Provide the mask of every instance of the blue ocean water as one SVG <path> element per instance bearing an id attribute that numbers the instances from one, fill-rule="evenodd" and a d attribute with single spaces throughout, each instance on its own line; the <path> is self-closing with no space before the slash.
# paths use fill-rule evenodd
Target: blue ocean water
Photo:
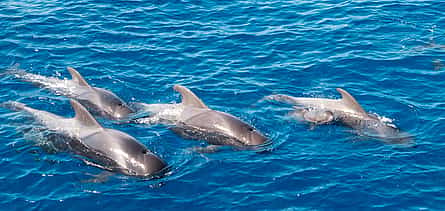
<path id="1" fill-rule="evenodd" d="M 47 152 L 30 140 L 45 139 L 26 129 L 30 121 L 22 114 L 0 108 L 0 206 L 5 210 L 79 210 L 104 208 L 108 210 L 235 209 L 267 210 L 286 209 L 441 209 L 445 208 L 445 105 L 444 101 L 445 47 L 444 3 L 437 1 L 223 1 L 65 1 L 57 0 L 35 1 L 26 0 L 20 1 L 4 0 L 0 2 L 0 66 L 2 71 L 16 63 L 29 72 L 58 77 L 69 77 L 65 66 L 76 67 L 92 85 L 111 90 L 128 102 L 158 103 L 179 101 L 180 96 L 171 89 L 175 83 L 189 87 L 211 108 L 235 115 L 267 134 L 273 141 L 272 149 L 267 152 L 224 150 L 214 153 L 198 153 L 189 149 L 204 143 L 180 138 L 163 126 L 152 126 L 117 124 L 100 118 L 101 124 L 130 133 L 172 166 L 171 174 L 161 179 L 148 181 L 116 174 L 103 183 L 82 182 L 101 172 L 68 154 Z M 415 136 L 413 145 L 403 146 L 357 135 L 351 129 L 335 125 L 313 127 L 286 116 L 293 109 L 287 105 L 260 101 L 264 96 L 280 93 L 294 96 L 338 98 L 337 87 L 346 89 L 361 103 L 365 110 L 390 119 L 403 130 Z M 0 90 L 0 101 L 16 100 L 67 117 L 73 115 L 68 99 L 2 74 Z"/>

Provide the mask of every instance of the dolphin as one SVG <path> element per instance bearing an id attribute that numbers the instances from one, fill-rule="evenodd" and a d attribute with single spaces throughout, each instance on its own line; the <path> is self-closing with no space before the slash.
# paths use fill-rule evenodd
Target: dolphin
<path id="1" fill-rule="evenodd" d="M 351 94 L 340 88 L 335 89 L 341 94 L 342 98 L 340 99 L 312 98 L 294 97 L 281 94 L 267 96 L 266 99 L 292 104 L 294 105 L 295 111 L 291 113 L 296 117 L 303 120 L 317 125 L 321 124 L 340 123 L 356 130 L 365 135 L 378 138 L 391 139 L 408 138 L 408 136 L 402 135 L 401 130 L 394 125 L 386 121 L 384 121 L 376 115 L 367 113 Z"/>
<path id="2" fill-rule="evenodd" d="M 207 105 L 186 87 L 179 85 L 174 85 L 174 90 L 180 93 L 182 97 L 182 102 L 174 104 L 147 104 L 141 103 L 135 104 L 142 111 L 148 112 L 151 116 L 136 119 L 132 122 L 139 123 L 161 123 L 171 125 L 171 130 L 186 139 L 193 139 L 204 140 L 213 145 L 228 145 L 240 147 L 245 146 L 257 146 L 266 143 L 268 139 L 253 127 L 237 118 L 227 113 L 210 109 Z"/>
<path id="3" fill-rule="evenodd" d="M 102 88 L 94 87 L 88 84 L 78 71 L 71 67 L 66 67 L 72 78 L 71 80 L 61 79 L 29 73 L 23 70 L 16 69 L 15 71 L 12 71 L 17 78 L 41 86 L 54 92 L 60 95 L 75 99 L 87 108 L 94 114 L 103 117 L 114 120 L 126 119 L 133 111 L 124 101 L 112 92 Z"/>
<path id="4" fill-rule="evenodd" d="M 85 108 L 75 100 L 71 100 L 71 104 L 75 112 L 75 117 L 71 118 L 67 118 L 51 113 L 29 107 L 22 103 L 9 101 L 3 104 L 3 106 L 16 111 L 24 111 L 28 113 L 47 130 L 59 138 L 52 143 L 58 151 L 72 152 L 76 155 L 80 155 L 84 162 L 108 171 L 121 173 L 127 175 L 141 177 L 149 177 L 154 176 L 166 169 L 166 163 L 131 136 L 123 132 L 116 130 L 102 127 Z"/>

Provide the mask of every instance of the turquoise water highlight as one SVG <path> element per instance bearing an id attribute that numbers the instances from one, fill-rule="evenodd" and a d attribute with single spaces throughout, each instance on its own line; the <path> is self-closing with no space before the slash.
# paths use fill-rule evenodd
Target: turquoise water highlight
<path id="1" fill-rule="evenodd" d="M 24 115 L 0 108 L 1 165 L 0 202 L 3 209 L 75 210 L 100 208 L 126 210 L 155 209 L 341 209 L 398 208 L 402 209 L 443 208 L 445 197 L 444 142 L 444 90 L 443 86 L 445 50 L 443 16 L 445 4 L 435 1 L 321 1 L 151 1 L 6 1 L 0 2 L 0 53 L 2 70 L 18 62 L 29 72 L 58 77 L 68 77 L 66 66 L 76 67 L 92 85 L 111 90 L 128 102 L 163 103 L 179 101 L 179 95 L 172 90 L 173 84 L 182 84 L 192 89 L 209 107 L 230 113 L 253 125 L 273 139 L 273 151 L 265 153 L 227 150 L 206 154 L 193 152 L 189 149 L 204 143 L 182 139 L 163 126 L 151 126 L 116 124 L 100 118 L 103 125 L 127 132 L 149 147 L 173 167 L 171 175 L 159 180 L 147 181 L 120 175 L 111 176 L 106 183 L 82 183 L 92 175 L 102 173 L 99 169 L 87 165 L 67 154 L 48 153 L 31 141 L 45 139 L 27 128 L 31 121 Z M 348 128 L 332 125 L 313 127 L 287 117 L 291 106 L 260 101 L 266 95 L 281 93 L 294 96 L 338 98 L 337 87 L 345 88 L 361 103 L 365 110 L 390 119 L 401 128 L 415 136 L 415 144 L 409 147 L 388 144 L 380 140 L 359 136 Z M 1 76 L 0 101 L 17 100 L 33 107 L 68 116 L 73 114 L 67 99 L 10 77 Z"/>

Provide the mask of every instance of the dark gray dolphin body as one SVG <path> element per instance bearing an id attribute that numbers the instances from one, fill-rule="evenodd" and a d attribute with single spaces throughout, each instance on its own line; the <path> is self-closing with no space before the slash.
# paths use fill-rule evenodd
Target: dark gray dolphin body
<path id="1" fill-rule="evenodd" d="M 144 177 L 151 176 L 159 172 L 166 167 L 166 163 L 131 136 L 118 130 L 103 128 L 80 103 L 74 100 L 70 100 L 75 113 L 75 118 L 66 118 L 44 111 L 31 108 L 21 103 L 15 102 L 9 102 L 3 105 L 14 110 L 25 111 L 30 114 L 41 124 L 48 130 L 62 138 L 62 140 L 58 139 L 58 143 L 53 144 L 60 150 L 68 151 L 86 158 L 85 162 L 109 171 L 118 172 L 126 175 Z"/>
<path id="2" fill-rule="evenodd" d="M 402 135 L 401 130 L 394 125 L 384 121 L 377 116 L 366 112 L 355 99 L 354 97 L 343 89 L 337 88 L 337 91 L 341 94 L 342 98 L 338 99 L 312 98 L 292 97 L 292 96 L 277 94 L 279 95 L 273 95 L 266 97 L 266 99 L 289 103 L 295 105 L 296 110 L 292 113 L 297 117 L 305 121 L 317 124 L 325 124 L 338 122 L 354 129 L 366 135 L 381 138 L 395 139 L 404 138 L 408 138 L 408 136 Z"/>
<path id="3" fill-rule="evenodd" d="M 133 113 L 132 109 L 121 99 L 113 93 L 107 90 L 89 85 L 86 81 L 74 68 L 68 67 L 67 69 L 72 76 L 72 80 L 60 79 L 52 77 L 47 77 L 30 73 L 20 70 L 13 71 L 15 76 L 23 80 L 31 82 L 50 90 L 60 95 L 75 99 L 78 101 L 94 114 L 114 120 L 118 120 L 127 118 L 129 114 Z"/>
<path id="4" fill-rule="evenodd" d="M 192 92 L 187 88 L 176 84 L 173 89 L 177 91 L 182 95 L 182 102 L 178 104 L 138 104 L 142 110 L 147 111 L 152 115 L 148 118 L 137 119 L 135 122 L 140 123 L 162 123 L 172 125 L 172 130 L 184 138 L 204 140 L 211 144 L 216 145 L 249 146 L 255 146 L 264 144 L 268 139 L 254 128 L 241 120 L 227 113 L 213 110 L 209 108 Z"/>

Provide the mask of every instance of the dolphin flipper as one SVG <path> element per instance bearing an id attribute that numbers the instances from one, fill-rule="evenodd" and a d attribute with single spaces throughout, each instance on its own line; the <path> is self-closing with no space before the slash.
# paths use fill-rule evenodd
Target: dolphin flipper
<path id="1" fill-rule="evenodd" d="M 346 91 L 340 88 L 335 89 L 340 93 L 342 97 L 341 101 L 347 106 L 355 111 L 359 113 L 366 114 L 366 113 L 364 110 L 351 94 L 350 94 Z"/>
<path id="2" fill-rule="evenodd" d="M 202 100 L 197 97 L 192 91 L 185 87 L 180 85 L 174 85 L 173 89 L 181 94 L 182 98 L 182 104 L 189 106 L 192 106 L 198 108 L 208 109 L 208 108 L 202 101 Z"/>
<path id="3" fill-rule="evenodd" d="M 200 153 L 214 153 L 218 151 L 221 147 L 222 146 L 216 145 L 209 145 L 205 147 L 195 147 L 191 148 L 192 151 Z"/>
<path id="4" fill-rule="evenodd" d="M 304 110 L 303 116 L 304 120 L 317 124 L 325 124 L 333 121 L 334 120 L 334 116 L 332 112 L 324 110 L 306 110 L 305 112 Z"/>
<path id="5" fill-rule="evenodd" d="M 107 171 L 104 171 L 98 174 L 92 174 L 88 173 L 86 174 L 92 177 L 90 179 L 82 180 L 81 179 L 81 183 L 104 183 L 108 181 L 111 176 L 115 175 L 115 173 Z"/>
<path id="6" fill-rule="evenodd" d="M 80 74 L 78 71 L 71 67 L 67 67 L 67 69 L 71 75 L 72 76 L 72 80 L 82 86 L 91 87 L 86 81 Z"/>
<path id="7" fill-rule="evenodd" d="M 96 128 L 102 128 L 102 127 L 95 119 L 86 109 L 85 107 L 84 107 L 79 103 L 75 100 L 71 99 L 70 101 L 73 108 L 75 112 L 75 116 L 74 119 L 75 119 L 83 124 L 83 125 Z"/>

